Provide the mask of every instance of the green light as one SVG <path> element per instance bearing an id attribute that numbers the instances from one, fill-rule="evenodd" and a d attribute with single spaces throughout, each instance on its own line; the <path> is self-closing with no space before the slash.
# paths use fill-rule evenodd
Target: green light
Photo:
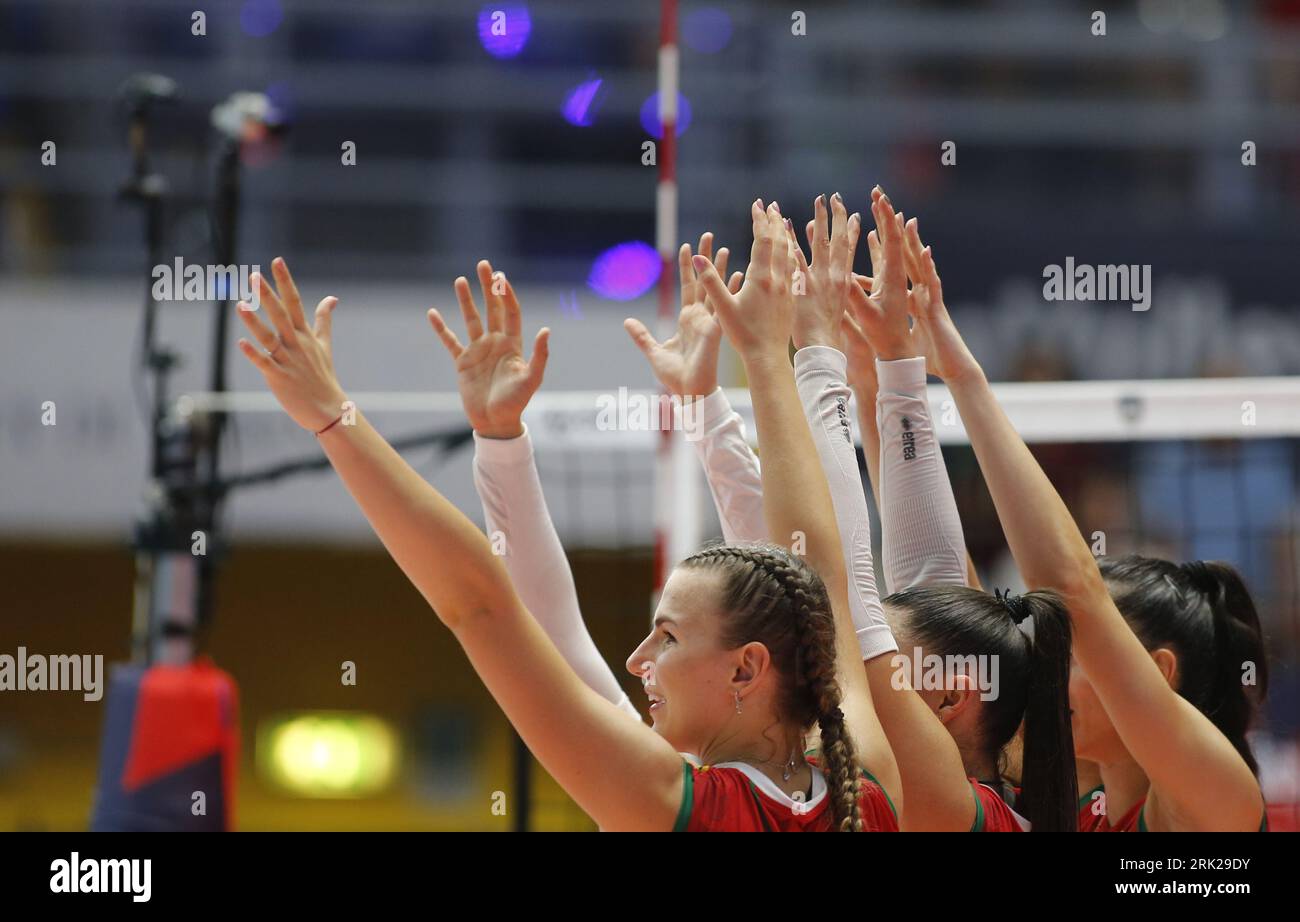
<path id="1" fill-rule="evenodd" d="M 397 763 L 397 735 L 387 723 L 375 716 L 352 713 L 317 712 L 276 718 L 263 725 L 258 737 L 257 762 L 262 772 L 278 786 L 299 796 L 352 798 L 375 794 L 392 782 Z"/>

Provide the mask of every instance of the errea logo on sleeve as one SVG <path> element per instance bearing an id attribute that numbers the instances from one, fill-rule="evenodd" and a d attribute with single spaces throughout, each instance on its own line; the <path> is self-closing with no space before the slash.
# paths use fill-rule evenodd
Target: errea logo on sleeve
<path id="1" fill-rule="evenodd" d="M 50 890 L 55 893 L 130 893 L 134 902 L 149 902 L 151 894 L 151 859 L 106 859 L 80 858 L 78 853 L 73 851 L 69 859 L 56 859 L 51 864 Z"/>

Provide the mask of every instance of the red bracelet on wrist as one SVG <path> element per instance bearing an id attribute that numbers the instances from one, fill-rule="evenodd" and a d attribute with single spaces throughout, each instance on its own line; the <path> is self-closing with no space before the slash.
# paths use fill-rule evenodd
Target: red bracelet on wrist
<path id="1" fill-rule="evenodd" d="M 318 437 L 337 424 L 343 419 L 344 414 L 340 414 L 337 418 L 325 427 L 314 434 Z"/>

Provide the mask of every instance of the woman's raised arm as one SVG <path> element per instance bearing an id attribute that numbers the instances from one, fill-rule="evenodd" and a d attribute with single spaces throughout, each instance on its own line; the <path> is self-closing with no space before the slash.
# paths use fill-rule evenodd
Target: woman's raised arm
<path id="1" fill-rule="evenodd" d="M 480 677 L 541 764 L 603 829 L 672 829 L 682 799 L 684 763 L 668 743 L 643 724 L 633 722 L 579 679 L 520 601 L 501 562 L 482 533 L 402 459 L 347 398 L 334 373 L 331 350 L 331 315 L 337 299 L 326 299 L 317 307 L 314 327 L 308 328 L 297 289 L 282 259 L 272 264 L 283 299 L 260 277 L 259 294 L 275 329 L 271 329 L 241 303 L 239 314 L 266 353 L 241 338 L 239 347 L 259 370 L 285 410 L 301 427 L 317 433 L 328 458 L 392 557 L 461 644 Z"/>
<path id="2" fill-rule="evenodd" d="M 794 313 L 791 287 L 795 264 L 789 245 L 787 225 L 774 202 L 765 212 L 760 201 L 752 206 L 755 240 L 743 286 L 733 296 L 708 260 L 697 256 L 694 264 L 726 335 L 741 356 L 747 371 L 763 458 L 762 479 L 764 512 L 771 539 L 803 555 L 825 583 L 836 622 L 837 674 L 841 685 L 845 722 L 862 764 L 892 796 L 902 791 L 896 763 L 873 706 L 849 609 L 846 568 L 830 494 L 803 410 L 788 352 Z"/>
<path id="3" fill-rule="evenodd" d="M 1174 818 L 1171 829 L 1251 831 L 1258 828 L 1264 807 L 1259 786 L 1244 759 L 1213 723 L 1175 690 L 1116 608 L 1093 556 L 1068 509 L 1000 407 L 983 372 L 963 342 L 945 308 L 930 248 L 922 246 L 915 224 L 907 227 L 907 244 L 921 276 L 924 296 L 918 300 L 916 318 L 930 341 L 937 370 L 954 397 L 1020 573 L 1029 589 L 1053 589 L 1064 598 L 1073 619 L 1073 656 L 1085 672 L 1126 748 L 1146 773 L 1151 783 L 1147 809 Z"/>

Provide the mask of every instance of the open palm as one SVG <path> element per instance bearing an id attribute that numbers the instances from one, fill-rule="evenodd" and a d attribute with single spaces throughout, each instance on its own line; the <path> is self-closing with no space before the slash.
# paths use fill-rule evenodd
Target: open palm
<path id="1" fill-rule="evenodd" d="M 895 213 L 887 197 L 877 186 L 872 195 L 872 211 L 877 227 L 868 234 L 868 246 L 872 262 L 873 276 L 869 281 L 855 275 L 858 284 L 850 287 L 849 307 L 855 321 L 868 338 L 878 357 L 885 361 L 920 355 L 909 325 L 909 310 L 912 305 L 909 289 L 901 215 Z"/>
<path id="2" fill-rule="evenodd" d="M 466 277 L 457 278 L 454 288 L 467 327 L 468 345 L 463 345 L 436 309 L 428 311 L 431 323 L 456 363 L 459 390 L 467 417 L 477 434 L 489 438 L 512 438 L 523 434 L 521 415 L 541 383 L 548 355 L 549 329 L 542 328 L 535 338 L 532 360 L 526 360 L 523 353 L 520 305 L 511 285 L 502 273 L 494 273 L 489 262 L 483 259 L 476 268 L 486 307 L 488 324 L 485 332 Z"/>
<path id="3" fill-rule="evenodd" d="M 668 392 L 675 396 L 701 398 L 710 394 L 717 387 L 717 370 L 722 331 L 692 264 L 690 244 L 684 244 L 679 251 L 679 269 L 681 281 L 681 304 L 677 329 L 672 337 L 659 344 L 642 322 L 634 318 L 625 319 L 624 327 L 648 360 L 656 377 Z M 705 233 L 699 241 L 699 255 L 712 259 L 713 234 Z M 720 275 L 725 276 L 729 253 L 726 248 L 721 248 L 714 263 Z M 738 290 L 743 277 L 737 272 L 731 279 L 731 291 Z"/>
<path id="4" fill-rule="evenodd" d="M 796 350 L 812 345 L 839 346 L 841 326 L 850 292 L 852 267 L 861 225 L 860 215 L 849 216 L 840 195 L 836 193 L 831 199 L 829 212 L 825 196 L 819 195 L 814 203 L 814 220 L 806 225 L 806 234 L 812 259 L 811 265 L 806 259 L 789 223 L 790 248 L 802 277 L 802 286 L 794 292 L 797 294 L 792 336 Z"/>
<path id="5" fill-rule="evenodd" d="M 699 280 L 728 340 L 746 363 L 758 355 L 774 356 L 780 354 L 786 362 L 794 311 L 792 280 L 796 264 L 790 245 L 791 239 L 788 222 L 782 218 L 776 202 L 764 209 L 761 199 L 751 205 L 752 232 L 754 236 L 750 260 L 738 290 L 732 290 L 711 263 L 697 254 L 693 261 Z"/>
<path id="6" fill-rule="evenodd" d="M 948 314 L 931 248 L 922 244 L 916 217 L 904 222 L 903 215 L 894 213 L 887 200 L 877 190 L 873 195 L 873 211 L 879 210 L 881 236 L 891 238 L 888 248 L 874 231 L 868 235 L 868 245 L 872 261 L 873 277 L 853 275 L 858 291 L 850 298 L 852 308 L 844 327 L 846 349 L 861 362 L 870 351 L 878 352 L 878 340 L 893 342 L 892 350 L 925 357 L 928 372 L 949 383 L 971 373 L 979 373 L 979 366 L 959 335 Z M 900 319 L 899 304 L 905 304 L 906 315 L 910 318 L 909 344 L 905 347 L 899 342 L 903 329 Z M 909 288 L 898 281 L 897 272 L 885 273 L 891 260 L 904 265 Z M 900 297 L 906 289 L 906 302 Z"/>

